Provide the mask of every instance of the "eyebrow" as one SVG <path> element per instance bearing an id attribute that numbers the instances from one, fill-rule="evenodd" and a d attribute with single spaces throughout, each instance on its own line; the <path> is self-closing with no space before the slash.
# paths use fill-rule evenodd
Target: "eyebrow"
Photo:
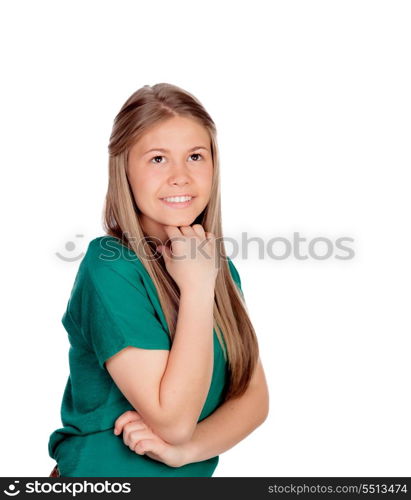
<path id="1" fill-rule="evenodd" d="M 144 155 L 148 154 L 146 153 L 157 151 L 167 153 L 169 152 L 169 150 L 162 148 L 153 148 L 142 154 Z M 205 147 L 200 145 L 201 146 L 195 146 L 187 151 L 190 152 L 191 152 L 195 150 L 202 149 L 207 150 L 209 149 Z"/>

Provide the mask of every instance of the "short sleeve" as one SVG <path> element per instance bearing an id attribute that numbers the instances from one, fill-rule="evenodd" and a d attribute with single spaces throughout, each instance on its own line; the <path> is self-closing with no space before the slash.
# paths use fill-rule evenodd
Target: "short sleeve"
<path id="1" fill-rule="evenodd" d="M 131 275 L 124 274 L 108 264 L 100 263 L 96 266 L 88 265 L 84 272 L 81 290 L 80 325 L 85 339 L 95 353 L 101 368 L 105 369 L 104 364 L 106 360 L 126 347 L 131 346 L 147 349 L 171 349 L 171 343 L 168 333 L 163 327 L 150 300 L 138 271 Z"/>

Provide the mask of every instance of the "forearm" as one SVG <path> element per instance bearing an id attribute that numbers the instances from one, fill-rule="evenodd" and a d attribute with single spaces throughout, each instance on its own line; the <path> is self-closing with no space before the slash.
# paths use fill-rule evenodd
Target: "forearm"
<path id="1" fill-rule="evenodd" d="M 268 414 L 268 393 L 265 389 L 259 388 L 247 390 L 242 396 L 228 401 L 224 403 L 219 407 L 208 417 L 198 423 L 192 436 L 189 441 L 181 445 L 183 458 L 183 465 L 194 462 L 203 461 L 218 455 L 226 451 L 242 440 L 263 423 Z"/>
<path id="2" fill-rule="evenodd" d="M 192 290 L 190 294 L 182 293 L 180 297 L 180 303 L 175 335 L 169 356 L 166 369 L 160 385 L 159 402 L 163 415 L 167 415 L 167 421 L 174 426 L 178 421 L 182 436 L 195 426 L 202 409 L 208 393 L 211 381 L 213 366 L 213 323 L 214 287 L 200 288 Z"/>

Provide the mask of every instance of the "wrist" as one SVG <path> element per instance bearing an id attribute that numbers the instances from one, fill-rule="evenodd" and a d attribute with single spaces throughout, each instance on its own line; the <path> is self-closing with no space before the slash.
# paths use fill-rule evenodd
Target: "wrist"
<path id="1" fill-rule="evenodd" d="M 182 466 L 198 461 L 196 458 L 196 451 L 194 443 L 191 439 L 185 443 L 179 445 L 180 451 L 180 466 Z"/>
<path id="2" fill-rule="evenodd" d="M 180 289 L 180 299 L 188 298 L 190 300 L 197 300 L 195 299 L 205 300 L 209 299 L 212 303 L 214 300 L 215 290 L 214 286 L 209 285 L 205 284 L 198 284 L 195 286 Z"/>

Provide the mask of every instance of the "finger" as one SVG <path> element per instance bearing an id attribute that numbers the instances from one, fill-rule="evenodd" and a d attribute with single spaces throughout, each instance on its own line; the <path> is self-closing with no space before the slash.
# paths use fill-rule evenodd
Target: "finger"
<path id="1" fill-rule="evenodd" d="M 158 446 L 154 440 L 150 439 L 142 439 L 136 443 L 133 449 L 136 453 L 140 455 L 144 455 L 147 452 L 152 452 L 156 453 L 156 449 Z"/>
<path id="2" fill-rule="evenodd" d="M 165 225 L 163 227 L 169 239 L 170 239 L 183 236 L 180 230 L 177 226 L 173 226 Z"/>
<path id="3" fill-rule="evenodd" d="M 205 235 L 206 239 L 211 240 L 209 241 L 215 242 L 215 236 L 214 234 L 210 232 L 206 232 Z"/>
<path id="4" fill-rule="evenodd" d="M 141 432 L 149 430 L 146 425 L 142 422 L 132 422 L 127 424 L 126 424 L 123 429 L 123 442 L 127 445 L 129 446 L 132 440 L 133 433 L 136 432 Z"/>
<path id="5" fill-rule="evenodd" d="M 151 432 L 151 429 L 148 428 L 144 423 L 145 422 L 131 422 L 127 424 L 126 424 L 123 429 L 123 440 L 125 445 L 129 446 L 133 438 L 132 437 L 134 432 L 140 433 L 146 431 Z"/>
<path id="6" fill-rule="evenodd" d="M 163 226 L 168 238 L 167 238 L 166 242 L 161 246 L 165 246 L 171 250 L 172 250 L 172 246 L 174 242 L 178 243 L 184 241 L 184 236 L 185 236 L 179 227 L 173 226 L 165 226 L 167 225 Z"/>
<path id="7" fill-rule="evenodd" d="M 197 236 L 197 234 L 195 230 L 190 226 L 181 226 L 180 229 L 183 235 L 186 236 Z"/>
<path id="8" fill-rule="evenodd" d="M 130 410 L 119 416 L 116 420 L 114 424 L 114 434 L 119 434 L 122 432 L 124 425 L 130 422 L 141 420 L 141 416 L 135 411 Z"/>
<path id="9" fill-rule="evenodd" d="M 194 224 L 192 227 L 193 229 L 196 233 L 199 236 L 203 239 L 206 238 L 206 234 L 203 228 L 200 224 Z"/>
<path id="10" fill-rule="evenodd" d="M 123 438 L 123 443 L 127 446 L 133 451 L 137 443 L 143 439 L 148 439 L 153 437 L 153 433 L 147 429 L 142 429 L 138 430 L 135 430 L 128 435 L 127 438 Z"/>
<path id="11" fill-rule="evenodd" d="M 162 255 L 165 260 L 170 259 L 171 259 L 172 255 L 171 249 L 164 245 L 160 245 L 157 247 L 157 251 Z"/>
<path id="12" fill-rule="evenodd" d="M 129 422 L 137 421 L 142 419 L 141 415 L 136 411 L 134 410 L 130 410 L 125 412 L 116 419 L 115 424 L 114 423 L 115 428 L 121 428 L 126 424 Z"/>

